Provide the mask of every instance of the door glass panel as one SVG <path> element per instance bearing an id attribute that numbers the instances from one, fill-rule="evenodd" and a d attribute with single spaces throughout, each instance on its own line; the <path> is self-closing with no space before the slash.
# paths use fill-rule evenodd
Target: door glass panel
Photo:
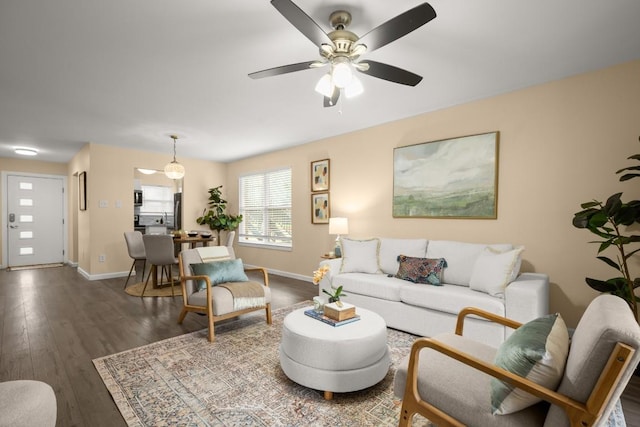
<path id="1" fill-rule="evenodd" d="M 33 206 L 33 200 L 31 199 L 20 199 L 19 201 L 19 205 L 22 206 Z"/>
<path id="2" fill-rule="evenodd" d="M 31 231 L 20 231 L 20 239 L 32 239 L 33 237 L 33 232 Z"/>
<path id="3" fill-rule="evenodd" d="M 29 223 L 33 222 L 33 216 L 31 215 L 20 215 L 20 222 L 25 223 Z"/>
<path id="4" fill-rule="evenodd" d="M 31 255 L 35 252 L 34 251 L 32 247 L 21 247 L 19 252 L 21 256 L 22 255 Z"/>
<path id="5" fill-rule="evenodd" d="M 19 188 L 22 190 L 32 190 L 33 188 L 33 184 L 30 182 L 20 182 L 19 184 Z"/>

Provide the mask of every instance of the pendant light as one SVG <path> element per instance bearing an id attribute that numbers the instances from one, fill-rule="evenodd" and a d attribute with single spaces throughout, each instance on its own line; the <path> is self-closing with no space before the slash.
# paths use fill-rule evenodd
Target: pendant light
<path id="1" fill-rule="evenodd" d="M 169 135 L 173 140 L 173 161 L 169 163 L 165 166 L 164 171 L 165 175 L 169 178 L 175 180 L 183 178 L 185 174 L 185 167 L 176 161 L 176 142 L 179 136 L 175 135 Z"/>

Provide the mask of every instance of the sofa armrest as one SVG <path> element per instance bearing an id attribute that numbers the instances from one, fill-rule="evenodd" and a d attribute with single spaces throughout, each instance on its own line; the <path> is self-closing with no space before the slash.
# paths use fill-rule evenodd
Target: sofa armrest
<path id="1" fill-rule="evenodd" d="M 515 280 L 507 286 L 504 294 L 505 300 L 505 317 L 524 323 L 534 319 L 548 314 L 549 310 L 549 280 L 548 275 L 539 273 L 522 273 Z M 507 336 L 510 335 L 511 331 L 507 331 Z"/>
<path id="2" fill-rule="evenodd" d="M 325 265 L 329 267 L 329 271 L 325 275 L 318 285 L 318 296 L 326 296 L 326 294 L 323 294 L 322 290 L 325 289 L 331 293 L 331 285 L 333 277 L 339 274 L 342 262 L 342 258 L 335 258 L 321 261 L 319 265 L 321 267 Z"/>

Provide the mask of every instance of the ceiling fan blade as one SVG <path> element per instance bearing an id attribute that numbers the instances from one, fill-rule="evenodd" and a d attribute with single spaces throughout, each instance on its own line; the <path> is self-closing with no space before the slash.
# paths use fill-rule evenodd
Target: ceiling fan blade
<path id="1" fill-rule="evenodd" d="M 271 3 L 287 20 L 310 40 L 317 46 L 321 46 L 323 44 L 328 44 L 333 46 L 333 42 L 320 26 L 295 4 L 290 0 L 272 0 Z"/>
<path id="2" fill-rule="evenodd" d="M 361 62 L 361 64 L 368 64 L 369 68 L 365 70 L 360 68 L 356 67 L 358 71 L 368 75 L 393 82 L 410 86 L 416 86 L 422 79 L 422 77 L 416 74 L 394 66 L 374 61 L 367 60 L 366 62 Z"/>
<path id="3" fill-rule="evenodd" d="M 430 21 L 436 17 L 436 13 L 432 6 L 425 2 L 391 19 L 370 31 L 359 39 L 357 44 L 363 44 L 367 46 L 368 53 L 404 36 Z"/>
<path id="4" fill-rule="evenodd" d="M 332 107 L 336 105 L 338 101 L 340 94 L 340 89 L 334 86 L 333 91 L 333 92 L 331 97 L 324 97 L 324 107 Z"/>
<path id="5" fill-rule="evenodd" d="M 315 68 L 315 64 L 319 61 L 313 60 L 315 61 L 310 61 L 299 63 L 276 67 L 255 72 L 248 74 L 252 79 L 256 79 L 294 72 L 308 69 Z"/>

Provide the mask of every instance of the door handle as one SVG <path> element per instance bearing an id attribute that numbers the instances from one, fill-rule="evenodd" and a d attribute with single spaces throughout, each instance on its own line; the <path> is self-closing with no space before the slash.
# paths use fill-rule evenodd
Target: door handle
<path id="1" fill-rule="evenodd" d="M 13 229 L 17 229 L 18 227 L 18 225 L 10 225 L 9 227 Z"/>

